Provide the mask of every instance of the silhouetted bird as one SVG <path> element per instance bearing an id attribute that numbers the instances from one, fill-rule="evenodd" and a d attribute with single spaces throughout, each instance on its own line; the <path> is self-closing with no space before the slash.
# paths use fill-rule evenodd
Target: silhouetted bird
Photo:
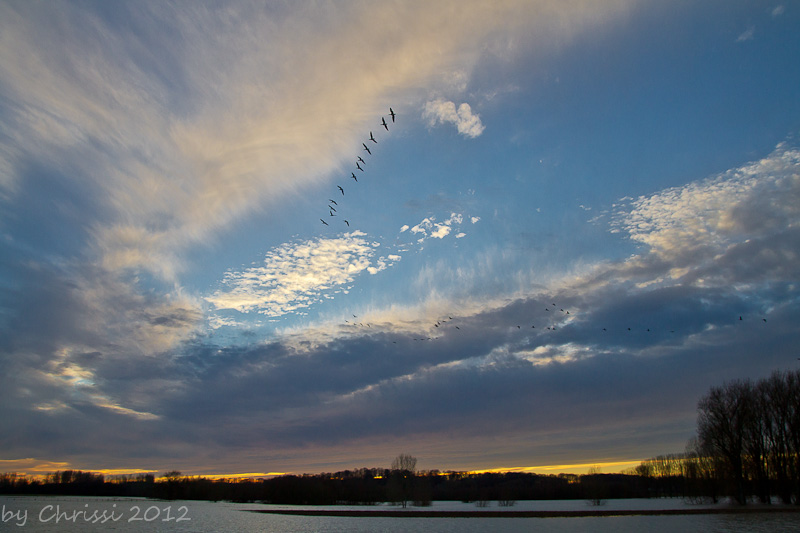
<path id="1" fill-rule="evenodd" d="M 359 155 L 358 160 L 358 161 L 365 164 L 365 162 Z"/>
<path id="2" fill-rule="evenodd" d="M 374 137 L 372 132 L 370 130 L 370 136 L 369 140 L 374 141 L 372 142 L 377 143 L 377 141 Z"/>
<path id="3" fill-rule="evenodd" d="M 342 195 L 344 195 L 344 191 L 342 187 L 341 186 L 337 186 L 340 191 Z"/>
<path id="4" fill-rule="evenodd" d="M 395 121 L 395 117 L 396 115 L 390 106 L 389 111 L 390 109 L 390 114 L 393 124 Z"/>
<path id="5" fill-rule="evenodd" d="M 330 215 L 331 217 L 336 216 L 333 212 L 334 211 L 330 211 Z"/>
<path id="6" fill-rule="evenodd" d="M 348 227 L 350 226 L 349 222 L 345 219 L 344 221 L 347 225 Z"/>
<path id="7" fill-rule="evenodd" d="M 321 217 L 320 220 L 324 225 L 328 226 L 328 222 L 327 224 Z"/>
<path id="8" fill-rule="evenodd" d="M 362 143 L 363 148 L 371 155 L 371 151 L 370 150 L 365 143 Z"/>
<path id="9" fill-rule="evenodd" d="M 385 128 L 388 132 L 388 125 L 385 120 L 385 117 L 382 117 L 382 121 L 381 123 Z"/>
<path id="10" fill-rule="evenodd" d="M 355 180 L 356 182 L 358 181 L 356 175 L 353 173 L 351 173 L 351 178 Z"/>
<path id="11" fill-rule="evenodd" d="M 361 168 L 360 164 L 358 162 L 357 165 L 356 165 L 359 170 L 363 172 L 364 170 L 365 169 Z"/>
<path id="12" fill-rule="evenodd" d="M 334 212 L 338 211 L 337 210 L 331 206 L 329 204 L 329 210 L 333 211 Z"/>
<path id="13" fill-rule="evenodd" d="M 334 200 L 332 199 L 329 199 L 329 202 L 334 204 L 337 205 L 339 204 Z"/>

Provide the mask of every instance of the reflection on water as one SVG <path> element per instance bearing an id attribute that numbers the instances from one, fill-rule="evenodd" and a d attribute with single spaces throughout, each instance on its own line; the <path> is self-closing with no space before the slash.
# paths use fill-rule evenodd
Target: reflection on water
<path id="1" fill-rule="evenodd" d="M 246 509 L 295 508 L 287 506 L 198 501 L 164 501 L 130 498 L 57 497 L 0 497 L 0 530 L 73 532 L 80 531 L 105 531 L 134 532 L 145 531 L 208 532 L 229 531 L 252 532 L 375 532 L 514 532 L 521 531 L 564 532 L 584 531 L 603 532 L 665 532 L 684 531 L 709 532 L 767 532 L 800 530 L 800 515 L 793 513 L 724 514 L 702 515 L 634 516 L 543 518 L 430 518 L 324 517 L 291 516 L 246 512 Z M 688 506 L 680 500 L 609 500 L 603 508 L 608 510 L 631 509 L 673 509 Z M 585 501 L 550 501 L 520 502 L 510 510 L 583 510 L 588 507 Z M 425 509 L 475 511 L 476 506 L 452 502 L 435 502 L 433 507 Z M 391 508 L 386 505 L 356 508 L 373 510 Z M 353 509 L 343 506 L 336 509 Z"/>

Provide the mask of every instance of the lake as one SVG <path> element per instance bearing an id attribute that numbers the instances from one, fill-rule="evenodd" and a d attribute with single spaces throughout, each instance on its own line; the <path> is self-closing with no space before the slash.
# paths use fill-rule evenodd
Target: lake
<path id="1" fill-rule="evenodd" d="M 115 498 L 44 496 L 0 496 L 0 531 L 107 531 L 130 532 L 146 531 L 207 532 L 233 531 L 244 532 L 438 532 L 516 532 L 520 531 L 555 532 L 591 531 L 596 532 L 667 532 L 682 531 L 705 532 L 768 532 L 800 530 L 800 514 L 767 512 L 739 514 L 518 518 L 417 518 L 296 516 L 247 512 L 251 510 L 304 510 L 400 510 L 395 505 L 314 507 L 198 501 L 165 501 L 131 498 Z M 459 502 L 434 502 L 433 506 L 424 508 L 409 507 L 407 511 L 506 511 L 645 510 L 719 508 L 728 504 L 692 505 L 678 499 L 609 500 L 599 507 L 580 500 L 537 501 L 519 501 L 512 507 L 499 507 L 495 501 L 482 508 Z"/>

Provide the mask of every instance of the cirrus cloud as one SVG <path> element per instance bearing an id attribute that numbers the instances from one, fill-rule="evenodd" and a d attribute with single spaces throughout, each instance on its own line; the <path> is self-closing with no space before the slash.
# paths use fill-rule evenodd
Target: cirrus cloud
<path id="1" fill-rule="evenodd" d="M 320 299 L 324 292 L 334 289 L 340 289 L 348 283 L 352 282 L 359 273 L 372 269 L 376 272 L 386 267 L 386 261 L 382 258 L 377 267 L 371 265 L 371 259 L 378 244 L 366 240 L 363 232 L 355 231 L 336 238 L 319 238 L 292 244 L 284 244 L 266 254 L 262 265 L 226 273 L 222 287 L 205 299 L 219 310 L 229 309 L 245 312 L 255 311 L 270 316 L 280 316 L 297 309 L 308 307 Z"/>

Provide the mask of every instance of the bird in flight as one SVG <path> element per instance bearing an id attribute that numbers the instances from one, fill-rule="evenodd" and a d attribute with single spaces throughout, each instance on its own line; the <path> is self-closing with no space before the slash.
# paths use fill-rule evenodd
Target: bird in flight
<path id="1" fill-rule="evenodd" d="M 396 114 L 394 112 L 391 107 L 389 109 L 393 124 L 395 122 L 395 118 Z"/>
<path id="2" fill-rule="evenodd" d="M 328 226 L 329 224 L 323 220 L 321 217 L 320 220 L 324 225 Z"/>
<path id="3" fill-rule="evenodd" d="M 348 227 L 350 226 L 349 222 L 345 219 L 344 221 Z"/>
<path id="4" fill-rule="evenodd" d="M 365 143 L 362 143 L 362 145 L 367 152 L 371 155 L 371 151 L 370 150 Z"/>
<path id="5" fill-rule="evenodd" d="M 357 182 L 358 181 L 356 176 L 355 174 L 351 172 L 351 176 L 353 180 L 354 179 Z"/>
<path id="6" fill-rule="evenodd" d="M 370 130 L 370 136 L 369 140 L 374 141 L 372 142 L 377 143 L 377 141 L 374 137 L 372 132 Z"/>
<path id="7" fill-rule="evenodd" d="M 365 162 L 359 155 L 358 160 L 360 163 L 364 163 L 365 165 Z"/>
<path id="8" fill-rule="evenodd" d="M 382 123 L 381 123 L 385 128 L 388 132 L 388 126 L 385 120 L 385 117 L 382 117 Z"/>
<path id="9" fill-rule="evenodd" d="M 329 199 L 329 202 L 335 205 L 339 205 L 338 204 L 335 200 L 331 199 Z"/>
<path id="10" fill-rule="evenodd" d="M 331 206 L 329 204 L 329 208 L 332 212 L 336 212 L 337 210 Z"/>
<path id="11" fill-rule="evenodd" d="M 357 165 L 356 165 L 359 170 L 363 172 L 364 170 L 365 169 L 361 168 L 360 164 L 358 162 Z"/>
<path id="12" fill-rule="evenodd" d="M 340 191 L 342 195 L 344 195 L 344 191 L 342 187 L 341 186 L 337 186 Z"/>

